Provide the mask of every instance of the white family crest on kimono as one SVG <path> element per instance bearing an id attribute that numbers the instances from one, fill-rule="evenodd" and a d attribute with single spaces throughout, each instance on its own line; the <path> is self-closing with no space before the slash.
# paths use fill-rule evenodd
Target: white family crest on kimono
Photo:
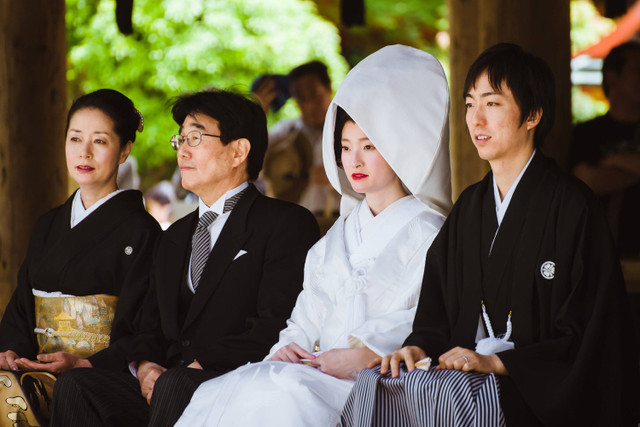
<path id="1" fill-rule="evenodd" d="M 286 327 L 264 362 L 249 364 L 201 384 L 176 426 L 211 425 L 255 426 L 260 425 L 298 426 L 327 426 L 339 424 L 341 411 L 354 382 L 329 375 L 311 366 L 270 360 L 279 349 L 293 342 L 311 353 L 318 344 L 321 351 L 366 347 L 381 357 L 398 348 L 410 333 L 420 292 L 426 255 L 451 206 L 448 140 L 448 87 L 441 65 L 430 54 L 404 46 L 390 46 L 368 57 L 355 67 L 345 79 L 328 110 L 323 136 L 323 154 L 326 173 L 333 186 L 342 196 L 340 217 L 324 237 L 311 248 L 306 259 L 303 287 Z M 364 195 L 354 192 L 343 169 L 337 167 L 334 149 L 335 118 L 338 106 L 344 109 L 366 135 L 400 180 L 408 196 L 396 200 L 374 217 Z M 414 121 L 406 117 L 420 117 Z"/>

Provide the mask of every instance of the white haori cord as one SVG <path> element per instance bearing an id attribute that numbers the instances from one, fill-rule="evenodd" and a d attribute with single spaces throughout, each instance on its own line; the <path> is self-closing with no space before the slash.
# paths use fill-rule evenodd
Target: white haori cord
<path id="1" fill-rule="evenodd" d="M 502 338 L 495 337 L 491 322 L 487 312 L 483 301 L 481 301 L 482 309 L 482 314 L 489 337 L 483 339 L 477 342 L 475 351 L 480 354 L 489 356 L 502 351 L 514 349 L 516 344 L 509 340 L 512 332 L 511 311 L 509 312 L 506 327 L 506 332 Z"/>

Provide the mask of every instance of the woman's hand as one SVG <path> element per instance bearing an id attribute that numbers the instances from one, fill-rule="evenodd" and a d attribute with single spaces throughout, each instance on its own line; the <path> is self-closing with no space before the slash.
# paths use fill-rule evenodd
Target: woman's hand
<path id="1" fill-rule="evenodd" d="M 357 375 L 362 369 L 366 368 L 371 361 L 377 357 L 375 353 L 366 347 L 363 348 L 334 349 L 324 352 L 311 361 L 311 366 L 315 367 L 321 371 L 332 376 L 343 379 L 353 378 L 354 373 Z"/>
<path id="2" fill-rule="evenodd" d="M 395 351 L 390 355 L 388 355 L 383 358 L 377 358 L 370 363 L 367 367 L 371 368 L 379 364 L 381 365 L 380 373 L 383 375 L 387 373 L 390 366 L 392 378 L 396 378 L 399 374 L 399 366 L 401 362 L 404 362 L 409 372 L 413 371 L 415 368 L 415 363 L 420 360 L 426 357 L 426 353 L 420 348 L 416 346 L 407 346 Z"/>
<path id="3" fill-rule="evenodd" d="M 482 355 L 471 350 L 460 347 L 456 347 L 441 355 L 439 359 L 439 366 L 435 369 L 452 369 L 466 371 L 474 371 L 482 373 L 493 373 L 501 375 L 508 375 L 508 372 L 498 356 L 494 354 L 489 356 Z"/>
<path id="4" fill-rule="evenodd" d="M 308 352 L 298 345 L 293 342 L 281 348 L 272 356 L 271 360 L 276 361 L 281 361 L 293 363 L 301 363 L 301 358 L 304 358 L 313 360 L 316 356 Z"/>
<path id="5" fill-rule="evenodd" d="M 71 369 L 81 367 L 92 367 L 91 363 L 86 359 L 81 359 L 67 352 L 55 352 L 57 353 L 41 354 L 37 356 L 38 361 L 33 361 L 26 358 L 17 359 L 15 362 L 22 370 L 29 371 L 45 371 L 55 374 L 59 374 Z"/>
<path id="6" fill-rule="evenodd" d="M 18 366 L 15 362 L 16 359 L 19 359 L 19 356 L 15 352 L 11 350 L 7 350 L 7 351 L 0 353 L 0 370 L 10 370 L 15 371 L 20 370 Z"/>

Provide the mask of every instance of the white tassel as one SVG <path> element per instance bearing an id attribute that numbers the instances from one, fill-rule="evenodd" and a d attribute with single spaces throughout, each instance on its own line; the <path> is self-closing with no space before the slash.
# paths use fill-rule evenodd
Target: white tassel
<path id="1" fill-rule="evenodd" d="M 483 316 L 485 323 L 485 325 L 489 334 L 489 337 L 493 338 L 495 336 L 493 331 L 492 326 L 483 301 L 481 301 L 482 306 Z"/>
<path id="2" fill-rule="evenodd" d="M 503 338 L 501 338 L 505 341 L 508 341 L 510 337 L 512 332 L 512 328 L 511 317 L 512 311 L 510 311 L 508 316 L 507 323 L 506 332 Z"/>
<path id="3" fill-rule="evenodd" d="M 512 332 L 511 311 L 509 313 L 506 328 L 506 332 L 502 338 L 496 338 L 488 315 L 483 301 L 481 301 L 484 321 L 485 321 L 485 325 L 490 336 L 477 342 L 475 351 L 480 354 L 488 356 L 502 351 L 514 349 L 516 344 L 509 340 Z"/>
<path id="4" fill-rule="evenodd" d="M 475 351 L 480 354 L 488 356 L 502 351 L 509 350 L 515 348 L 515 344 L 513 342 L 504 340 L 499 338 L 491 337 L 487 337 L 477 342 Z"/>

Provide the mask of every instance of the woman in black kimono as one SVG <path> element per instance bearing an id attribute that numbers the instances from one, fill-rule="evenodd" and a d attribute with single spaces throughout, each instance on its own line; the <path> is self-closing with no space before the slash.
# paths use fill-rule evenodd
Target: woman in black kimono
<path id="1" fill-rule="evenodd" d="M 57 374 L 76 367 L 97 367 L 116 370 L 127 369 L 125 352 L 134 329 L 139 305 L 146 290 L 153 246 L 160 232 L 159 224 L 145 211 L 141 192 L 134 190 L 118 190 L 116 183 L 118 166 L 126 160 L 138 131 L 142 131 L 143 119 L 129 98 L 114 90 L 102 89 L 78 98 L 71 107 L 67 118 L 66 141 L 66 160 L 69 174 L 81 187 L 65 203 L 39 218 L 32 235 L 27 256 L 18 274 L 18 284 L 0 324 L 0 370 L 25 371 L 45 371 Z"/>

